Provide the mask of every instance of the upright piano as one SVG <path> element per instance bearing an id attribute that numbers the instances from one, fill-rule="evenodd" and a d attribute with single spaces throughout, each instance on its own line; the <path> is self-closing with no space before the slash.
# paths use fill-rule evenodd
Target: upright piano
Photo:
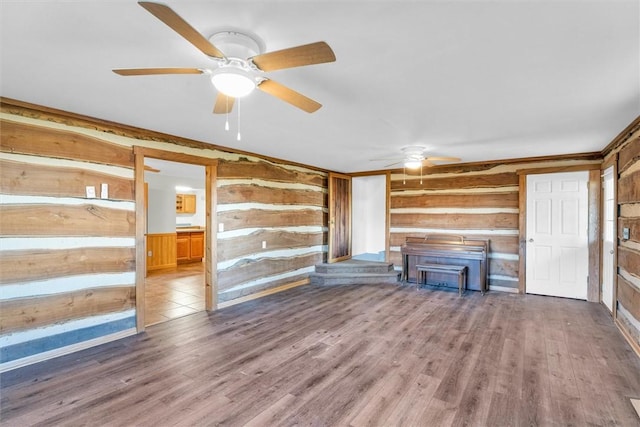
<path id="1" fill-rule="evenodd" d="M 467 266 L 467 289 L 478 290 L 484 293 L 488 287 L 488 271 L 487 260 L 489 245 L 489 240 L 476 238 L 468 239 L 462 236 L 443 234 L 435 234 L 422 237 L 407 237 L 405 242 L 401 247 L 403 269 L 401 278 L 404 283 L 417 283 L 416 265 L 425 264 L 435 264 Z M 435 277 L 439 284 L 458 288 L 456 283 L 449 283 L 452 277 Z"/>

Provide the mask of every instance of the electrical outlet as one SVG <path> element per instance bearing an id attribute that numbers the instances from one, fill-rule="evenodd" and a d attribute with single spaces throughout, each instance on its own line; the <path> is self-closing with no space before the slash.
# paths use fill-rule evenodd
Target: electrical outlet
<path id="1" fill-rule="evenodd" d="M 266 249 L 267 245 L 267 242 L 266 241 L 262 241 L 262 249 Z"/>
<path id="2" fill-rule="evenodd" d="M 95 198 L 96 196 L 96 191 L 94 186 L 86 186 L 86 198 Z"/>
<path id="3" fill-rule="evenodd" d="M 219 223 L 218 226 L 218 232 L 224 232 L 224 225 L 223 223 Z"/>
<path id="4" fill-rule="evenodd" d="M 152 256 L 152 251 L 148 251 L 148 257 L 152 257 L 153 255 Z"/>

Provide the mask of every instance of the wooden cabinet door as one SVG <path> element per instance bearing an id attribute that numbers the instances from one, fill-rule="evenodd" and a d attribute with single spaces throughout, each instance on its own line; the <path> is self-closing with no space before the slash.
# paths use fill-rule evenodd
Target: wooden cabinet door
<path id="1" fill-rule="evenodd" d="M 204 232 L 192 232 L 190 238 L 190 260 L 201 260 L 204 256 Z"/>
<path id="2" fill-rule="evenodd" d="M 188 261 L 190 258 L 190 240 L 189 233 L 178 233 L 176 242 L 177 260 L 178 262 L 183 261 Z"/>
<path id="3" fill-rule="evenodd" d="M 196 211 L 196 195 L 188 194 L 184 194 L 186 195 L 182 195 L 183 199 L 182 210 L 183 213 L 195 213 Z"/>

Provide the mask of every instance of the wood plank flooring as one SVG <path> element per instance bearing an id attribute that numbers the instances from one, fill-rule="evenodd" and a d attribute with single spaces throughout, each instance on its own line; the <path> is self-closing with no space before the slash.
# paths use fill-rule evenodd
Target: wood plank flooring
<path id="1" fill-rule="evenodd" d="M 332 426 L 640 426 L 629 397 L 640 397 L 640 361 L 623 339 L 603 306 L 585 302 L 528 295 L 468 292 L 461 299 L 455 292 L 380 285 L 322 287 L 306 285 L 210 313 L 200 312 L 150 327 L 146 333 L 1 375 L 1 424 L 8 426 L 42 425 L 69 426 L 163 426 L 220 425 L 284 426 L 299 425 Z"/>

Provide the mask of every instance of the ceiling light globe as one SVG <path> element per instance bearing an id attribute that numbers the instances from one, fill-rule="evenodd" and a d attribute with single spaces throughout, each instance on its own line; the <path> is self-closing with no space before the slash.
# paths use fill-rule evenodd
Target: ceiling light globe
<path id="1" fill-rule="evenodd" d="M 214 71 L 211 80 L 215 88 L 220 92 L 230 97 L 239 98 L 246 96 L 254 90 L 256 86 L 254 79 L 249 74 L 249 73 L 241 69 L 233 67 L 223 67 Z"/>
<path id="2" fill-rule="evenodd" d="M 422 164 L 422 162 L 418 160 L 408 160 L 404 162 L 404 165 L 406 168 L 413 169 L 419 168 Z"/>

